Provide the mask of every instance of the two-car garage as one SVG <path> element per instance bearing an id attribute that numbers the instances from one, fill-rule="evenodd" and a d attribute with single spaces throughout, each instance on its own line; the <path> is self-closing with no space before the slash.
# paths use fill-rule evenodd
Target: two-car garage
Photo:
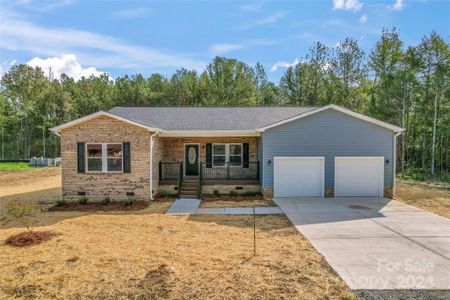
<path id="1" fill-rule="evenodd" d="M 308 196 L 323 197 L 325 189 L 325 157 L 316 157 L 298 156 L 296 157 L 274 157 L 274 197 L 303 197 Z M 334 159 L 334 194 L 336 197 L 343 196 L 383 196 L 384 174 L 384 157 L 340 157 L 336 156 Z"/>
<path id="2" fill-rule="evenodd" d="M 395 183 L 396 138 L 404 129 L 336 106 L 331 105 L 261 128 L 262 132 L 259 143 L 259 158 L 261 162 L 262 190 L 265 195 L 278 197 L 392 197 Z"/>

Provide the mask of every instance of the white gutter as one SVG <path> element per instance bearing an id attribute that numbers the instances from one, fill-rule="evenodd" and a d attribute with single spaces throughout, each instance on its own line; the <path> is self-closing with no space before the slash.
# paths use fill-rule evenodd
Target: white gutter
<path id="1" fill-rule="evenodd" d="M 150 136 L 150 159 L 149 164 L 150 170 L 150 179 L 149 183 L 150 187 L 150 200 L 152 201 L 154 200 L 152 192 L 153 186 L 153 168 L 152 170 L 153 162 L 153 137 L 159 134 L 159 131 L 156 131 L 155 133 Z"/>

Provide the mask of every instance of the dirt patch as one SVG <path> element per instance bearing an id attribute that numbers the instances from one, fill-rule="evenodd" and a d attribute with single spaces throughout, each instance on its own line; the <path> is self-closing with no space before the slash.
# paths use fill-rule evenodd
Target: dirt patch
<path id="1" fill-rule="evenodd" d="M 126 205 L 122 202 L 118 202 L 114 201 L 106 205 L 98 202 L 93 202 L 84 204 L 80 204 L 76 202 L 69 202 L 64 205 L 59 206 L 55 205 L 48 209 L 49 212 L 56 211 L 73 211 L 92 212 L 103 211 L 101 212 L 116 211 L 137 211 L 145 209 L 149 206 L 149 202 L 145 201 L 137 201 L 130 205 Z"/>
<path id="2" fill-rule="evenodd" d="M 202 208 L 214 208 L 237 207 L 270 207 L 277 206 L 272 200 L 264 199 L 261 195 L 251 196 L 233 196 L 225 195 L 221 196 L 207 195 L 203 195 L 201 199 L 202 200 L 200 206 Z"/>
<path id="3" fill-rule="evenodd" d="M 164 196 L 158 195 L 155 199 L 155 201 L 163 202 L 170 201 L 172 202 L 176 200 L 177 196 L 173 195 L 174 196 Z"/>
<path id="4" fill-rule="evenodd" d="M 145 210 L 137 212 L 94 213 L 81 215 L 77 212 L 53 212 L 40 215 L 41 220 L 61 215 L 66 217 L 38 229 L 65 234 L 33 247 L 14 248 L 0 245 L 1 260 L 0 265 L 0 298 L 67 299 L 250 299 L 338 299 L 351 293 L 349 289 L 308 241 L 299 234 L 285 216 L 256 216 L 256 231 L 257 256 L 253 256 L 253 216 L 173 216 L 147 212 L 151 206 Z M 0 229 L 0 240 L 23 230 L 19 228 Z M 155 206 L 171 203 L 166 201 Z"/>
<path id="5" fill-rule="evenodd" d="M 447 186 L 438 186 L 434 184 L 429 184 L 407 180 L 397 180 L 396 185 L 396 193 L 394 199 L 402 202 L 439 215 L 450 218 L 450 191 Z"/>
<path id="6" fill-rule="evenodd" d="M 17 247 L 22 247 L 27 246 L 36 245 L 49 240 L 58 234 L 48 231 L 26 231 L 28 232 L 24 232 L 12 235 L 5 240 L 5 244 L 6 244 Z"/>
<path id="7" fill-rule="evenodd" d="M 16 199 L 20 198 L 24 200 L 41 200 L 52 201 L 61 196 L 61 167 L 52 167 L 50 168 L 39 168 L 27 170 L 15 171 L 0 171 L 0 195 L 1 199 Z"/>

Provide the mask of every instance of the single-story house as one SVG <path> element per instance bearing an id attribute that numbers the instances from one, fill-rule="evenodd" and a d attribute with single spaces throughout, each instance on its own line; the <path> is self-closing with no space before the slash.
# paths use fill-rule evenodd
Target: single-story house
<path id="1" fill-rule="evenodd" d="M 62 175 L 63 197 L 70 200 L 85 195 L 91 199 L 99 200 L 107 195 L 116 200 L 131 196 L 141 200 L 153 199 L 157 193 L 171 193 L 179 196 L 196 198 L 205 193 L 213 193 L 216 189 L 221 193 L 261 192 L 266 197 L 289 197 L 312 196 L 322 197 L 345 196 L 381 196 L 392 197 L 395 182 L 396 138 L 404 129 L 335 105 L 329 105 L 322 107 L 115 107 L 107 112 L 101 111 L 55 127 L 51 130 L 61 137 Z"/>

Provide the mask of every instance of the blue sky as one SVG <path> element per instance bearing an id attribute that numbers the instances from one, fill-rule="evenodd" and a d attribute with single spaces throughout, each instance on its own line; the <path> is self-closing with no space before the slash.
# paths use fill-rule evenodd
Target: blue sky
<path id="1" fill-rule="evenodd" d="M 371 1 L 367 0 L 287 1 L 256 2 L 226 1 L 83 1 L 69 0 L 47 1 L 22 0 L 13 2 L 1 1 L 0 22 L 0 53 L 1 73 L 5 72 L 15 63 L 26 63 L 47 69 L 51 67 L 56 76 L 63 71 L 76 78 L 85 75 L 107 72 L 114 78 L 121 75 L 141 73 L 147 76 L 155 71 L 169 76 L 176 68 L 184 67 L 200 71 L 217 55 L 236 58 L 252 65 L 260 61 L 265 67 L 270 79 L 277 83 L 287 66 L 304 57 L 314 41 L 320 41 L 332 48 L 347 36 L 357 39 L 363 49 L 367 52 L 376 44 L 383 27 L 397 27 L 406 45 L 417 45 L 422 37 L 434 30 L 448 40 L 450 29 L 450 1 L 402 0 Z"/>

